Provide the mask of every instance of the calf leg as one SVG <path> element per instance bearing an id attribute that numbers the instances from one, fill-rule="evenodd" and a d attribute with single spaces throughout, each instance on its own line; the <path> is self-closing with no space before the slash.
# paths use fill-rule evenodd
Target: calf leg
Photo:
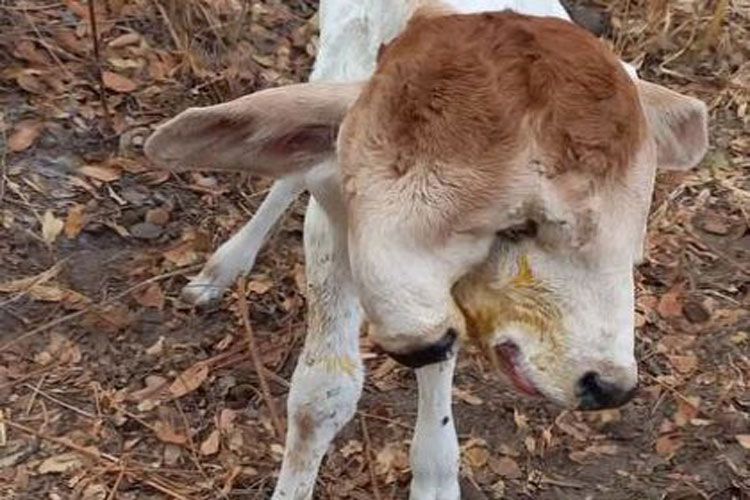
<path id="1" fill-rule="evenodd" d="M 347 255 L 345 227 L 331 223 L 319 205 L 312 199 L 308 208 L 304 229 L 307 277 L 308 331 L 304 347 L 293 375 L 288 402 L 288 427 L 283 461 L 279 479 L 273 496 L 274 500 L 288 499 L 306 500 L 311 498 L 321 460 L 338 431 L 354 416 L 363 381 L 363 368 L 359 353 L 359 331 L 361 316 L 356 294 L 352 288 Z"/>
<path id="2" fill-rule="evenodd" d="M 275 223 L 301 192 L 303 186 L 301 177 L 290 176 L 276 181 L 267 196 L 249 222 L 219 248 L 210 258 L 199 274 L 190 281 L 182 290 L 182 299 L 193 305 L 203 305 L 220 298 L 226 288 L 232 284 L 240 274 L 247 273 L 252 269 L 257 255 L 268 234 Z"/>
<path id="3" fill-rule="evenodd" d="M 453 420 L 451 404 L 452 390 L 452 381 L 457 357 L 453 355 L 449 360 L 425 366 L 416 370 L 419 396 L 417 422 L 411 449 L 411 459 L 412 479 L 410 493 L 410 500 L 456 500 L 460 498 L 458 479 L 459 463 L 459 446 Z"/>

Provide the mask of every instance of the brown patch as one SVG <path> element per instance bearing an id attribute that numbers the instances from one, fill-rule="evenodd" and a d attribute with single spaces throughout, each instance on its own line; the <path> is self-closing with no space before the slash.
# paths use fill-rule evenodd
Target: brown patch
<path id="1" fill-rule="evenodd" d="M 614 54 L 599 40 L 570 22 L 549 18 L 536 18 L 509 12 L 414 18 L 395 41 L 383 48 L 377 71 L 351 110 L 341 137 L 341 159 L 345 177 L 362 176 L 355 190 L 376 178 L 407 193 L 412 199 L 441 207 L 442 211 L 464 214 L 502 196 L 518 173 L 513 168 L 529 169 L 537 158 L 549 176 L 574 171 L 596 178 L 615 177 L 625 171 L 644 138 L 644 119 L 636 88 Z M 524 152 L 534 152 L 519 167 Z"/>
<path id="2" fill-rule="evenodd" d="M 314 420 L 310 414 L 306 412 L 299 412 L 294 417 L 298 435 L 298 439 L 295 448 L 291 450 L 290 457 L 290 463 L 293 468 L 297 470 L 303 470 L 308 465 L 304 462 L 310 454 L 311 440 L 315 430 L 315 424 Z"/>
<path id="3" fill-rule="evenodd" d="M 315 428 L 314 420 L 309 413 L 304 412 L 302 413 L 298 413 L 295 417 L 295 422 L 297 426 L 300 442 L 308 442 L 312 436 L 314 432 Z"/>

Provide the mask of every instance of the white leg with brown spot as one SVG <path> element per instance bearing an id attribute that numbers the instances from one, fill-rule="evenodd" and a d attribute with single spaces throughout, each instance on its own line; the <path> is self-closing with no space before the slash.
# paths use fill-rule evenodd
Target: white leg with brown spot
<path id="1" fill-rule="evenodd" d="M 259 251 L 272 227 L 304 189 L 301 177 L 290 176 L 277 181 L 273 185 L 269 193 L 251 219 L 233 236 L 216 250 L 198 275 L 192 279 L 182 290 L 182 299 L 193 305 L 203 305 L 220 298 L 227 287 L 231 286 L 240 274 L 247 273 L 252 269 Z"/>
<path id="2" fill-rule="evenodd" d="M 308 329 L 306 341 L 293 376 L 288 402 L 288 427 L 283 462 L 279 479 L 273 495 L 274 500 L 289 499 L 302 500 L 311 499 L 321 461 L 338 431 L 354 416 L 363 385 L 363 367 L 359 354 L 359 333 L 361 314 L 356 292 L 352 289 L 348 260 L 346 254 L 346 234 L 343 228 L 332 223 L 313 198 L 308 209 L 304 229 L 307 271 Z"/>
<path id="3" fill-rule="evenodd" d="M 416 369 L 419 396 L 417 422 L 410 454 L 411 458 L 412 480 L 409 500 L 456 500 L 460 498 L 460 492 L 458 480 L 459 464 L 459 447 L 452 414 L 452 384 L 456 361 L 455 355 L 450 360 Z"/>

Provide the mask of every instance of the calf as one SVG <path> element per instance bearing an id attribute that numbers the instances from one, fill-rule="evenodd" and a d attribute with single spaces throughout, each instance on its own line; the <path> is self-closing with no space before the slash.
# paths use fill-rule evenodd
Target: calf
<path id="1" fill-rule="evenodd" d="M 707 148 L 706 109 L 701 102 L 638 79 L 600 41 L 567 21 L 565 10 L 556 2 L 372 0 L 362 1 L 327 0 L 321 3 L 321 50 L 310 83 L 262 91 L 225 104 L 187 110 L 157 129 L 146 145 L 146 154 L 169 169 L 205 168 L 247 171 L 279 179 L 249 225 L 221 247 L 183 294 L 196 304 L 215 297 L 242 272 L 248 270 L 270 226 L 303 188 L 312 192 L 303 229 L 307 271 L 308 333 L 293 379 L 288 401 L 289 426 L 284 457 L 274 499 L 310 499 L 321 460 L 339 429 L 353 417 L 364 379 L 358 339 L 363 316 L 369 322 L 372 340 L 399 361 L 416 369 L 419 394 L 417 423 L 411 451 L 411 499 L 458 499 L 458 445 L 451 412 L 451 389 L 457 345 L 466 338 L 484 346 L 519 391 L 548 398 L 569 408 L 598 409 L 623 405 L 635 390 L 633 265 L 640 260 L 656 166 L 687 170 L 699 161 Z M 508 7 L 543 18 L 496 10 Z"/>

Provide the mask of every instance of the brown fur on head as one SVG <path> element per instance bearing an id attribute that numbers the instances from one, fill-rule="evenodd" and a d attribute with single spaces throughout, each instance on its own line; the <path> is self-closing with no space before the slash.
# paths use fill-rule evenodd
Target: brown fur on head
<path id="1" fill-rule="evenodd" d="M 385 176 L 397 182 L 399 178 L 424 176 L 427 172 L 462 191 L 455 193 L 456 212 L 465 213 L 470 206 L 486 203 L 513 181 L 512 163 L 524 149 L 531 150 L 550 177 L 575 169 L 598 177 L 622 175 L 643 141 L 645 125 L 636 87 L 616 58 L 598 39 L 564 21 L 551 18 L 532 18 L 508 12 L 500 13 L 419 18 L 413 19 L 403 34 L 382 51 L 378 68 L 347 118 L 349 133 L 342 138 L 342 144 L 356 143 L 358 160 L 344 161 L 344 175 L 358 177 L 358 171 L 369 177 L 374 169 L 386 169 Z"/>

